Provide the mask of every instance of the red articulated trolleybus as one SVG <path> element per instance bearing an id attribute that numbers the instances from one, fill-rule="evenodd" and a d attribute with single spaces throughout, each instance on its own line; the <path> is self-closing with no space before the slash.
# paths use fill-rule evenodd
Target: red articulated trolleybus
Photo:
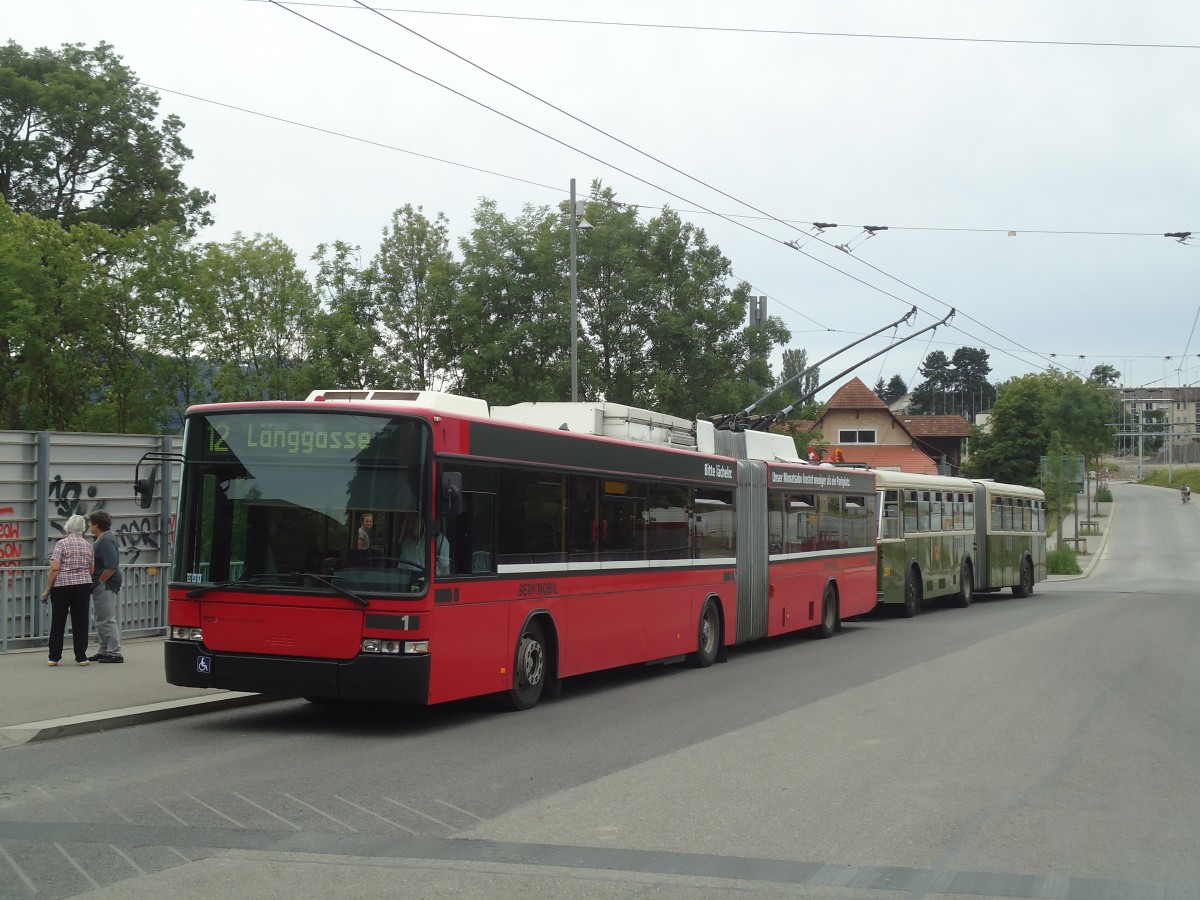
<path id="1" fill-rule="evenodd" d="M 608 403 L 531 403 L 489 409 L 483 400 L 416 391 L 317 391 L 304 402 L 248 402 L 192 407 L 187 415 L 166 654 L 167 681 L 174 684 L 305 696 L 311 700 L 376 699 L 428 704 L 497 693 L 516 709 L 530 708 L 565 677 L 630 664 L 686 659 L 696 666 L 711 666 L 729 645 L 807 628 L 824 637 L 876 605 L 875 490 L 872 473 L 803 463 L 786 435 L 718 431 L 713 426 Z"/>

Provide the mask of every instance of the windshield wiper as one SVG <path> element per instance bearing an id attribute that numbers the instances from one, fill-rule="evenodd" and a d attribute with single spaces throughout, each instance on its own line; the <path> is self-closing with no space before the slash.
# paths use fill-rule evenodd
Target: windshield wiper
<path id="1" fill-rule="evenodd" d="M 320 575 L 306 572 L 292 573 L 294 577 L 303 577 L 310 578 L 328 587 L 339 594 L 350 599 L 364 608 L 369 607 L 369 602 L 364 598 L 338 585 L 332 581 Z"/>
<path id="2" fill-rule="evenodd" d="M 186 595 L 189 598 L 195 598 L 214 590 L 224 589 L 239 586 L 257 586 L 261 583 L 258 579 L 262 576 L 252 576 L 248 578 L 240 578 L 228 581 L 209 584 L 188 591 Z"/>

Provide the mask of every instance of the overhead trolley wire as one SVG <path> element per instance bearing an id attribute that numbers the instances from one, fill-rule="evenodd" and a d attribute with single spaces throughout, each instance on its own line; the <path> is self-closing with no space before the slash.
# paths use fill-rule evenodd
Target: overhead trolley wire
<path id="1" fill-rule="evenodd" d="M 270 3 L 365 51 L 463 99 L 557 144 L 685 203 L 695 204 L 708 213 L 778 244 L 788 246 L 781 239 L 729 217 L 633 173 L 537 128 L 414 69 L 340 32 L 293 9 L 280 0 L 265 0 Z M 896 295 L 851 274 L 828 262 L 809 256 L 815 261 L 902 303 L 908 302 Z"/>
<path id="2" fill-rule="evenodd" d="M 785 227 L 807 234 L 795 225 L 772 215 L 748 202 L 732 195 L 625 141 L 548 101 L 390 17 L 362 0 L 354 0 L 358 7 L 374 13 L 389 22 L 528 97 L 554 110 L 633 151 L 708 189 L 713 191 Z M 805 251 L 794 243 L 785 242 L 697 203 L 705 211 L 774 241 L 782 243 L 805 256 L 901 302 L 906 302 L 902 298 L 845 271 Z M 586 156 L 664 192 L 686 203 L 690 201 L 649 181 L 617 167 L 568 144 L 464 94 L 451 88 L 447 88 L 462 97 L 525 127 L 561 145 L 582 153 Z M 862 260 L 858 260 L 880 274 L 893 280 L 950 309 L 955 307 Z M 365 49 L 370 49 L 330 28 L 288 8 L 284 0 L 269 0 L 274 4 L 308 21 Z M 1038 356 L 1035 352 L 968 315 L 969 320 L 1019 346 L 1027 352 Z M 816 234 L 812 237 L 829 247 L 833 246 Z M 422 77 L 440 86 L 447 87 L 423 74 Z M 369 51 L 385 59 L 391 59 L 376 51 Z M 410 72 L 415 71 L 405 66 L 395 63 Z"/>
<path id="3" fill-rule="evenodd" d="M 795 29 L 697 25 L 625 21 L 577 19 L 558 17 L 544 17 L 404 8 L 380 7 L 384 12 L 541 23 L 725 33 L 807 37 L 817 37 L 955 43 L 975 43 L 1010 45 L 1185 50 L 1200 50 L 1200 44 L 1144 43 L 1134 42 L 1001 38 L 854 32 L 816 31 Z M 321 2 L 310 0 L 288 0 L 289 5 L 351 10 L 356 8 L 344 4 Z M 275 0 L 252 0 L 252 2 L 275 2 Z"/>
<path id="4" fill-rule="evenodd" d="M 373 49 L 349 37 L 322 23 L 289 8 L 290 5 L 302 5 L 300 4 L 291 4 L 277 0 L 265 0 L 273 5 L 277 6 L 318 27 L 390 63 L 456 95 L 512 122 L 534 132 L 543 137 L 566 148 L 579 153 L 584 156 L 649 186 L 686 203 L 695 203 L 678 194 L 624 169 L 623 169 L 566 142 L 552 136 L 514 117 L 500 111 L 482 102 L 417 71 L 380 52 Z M 795 230 L 799 230 L 792 222 L 773 216 L 766 212 L 719 189 L 649 154 L 642 151 L 637 148 L 606 132 L 551 104 L 500 77 L 454 52 L 442 47 L 434 42 L 429 42 L 473 66 L 502 81 L 517 90 L 521 91 L 531 97 L 540 101 L 577 121 L 622 144 L 627 147 L 636 151 L 684 176 L 741 204 L 759 213 L 765 218 Z M 312 126 L 279 117 L 267 115 L 216 101 L 212 101 L 181 92 L 161 89 L 174 93 L 222 106 L 263 116 L 286 123 L 300 126 L 337 136 L 345 137 L 365 143 L 403 152 L 420 157 L 455 165 L 489 174 L 493 174 L 499 177 L 507 178 L 552 190 L 559 191 L 560 189 L 553 186 L 472 166 L 456 163 L 450 161 L 381 143 L 360 138 L 316 126 Z M 749 231 L 774 242 L 781 243 L 793 249 L 812 260 L 821 264 L 863 285 L 884 295 L 905 303 L 910 302 L 876 285 L 855 276 L 838 267 L 802 250 L 794 245 L 740 222 L 736 221 L 734 215 L 728 215 L 697 204 L 702 212 L 716 216 L 732 224 L 737 225 Z M 916 291 L 926 297 L 949 308 L 953 308 L 951 305 L 928 293 L 917 288 L 881 269 L 863 260 L 857 260 L 880 274 L 897 282 L 912 290 Z M 1010 341 L 1026 352 L 1046 360 L 1046 357 L 1031 349 L 1024 346 L 999 332 L 982 322 L 968 315 L 966 317 L 988 331 L 993 332 L 1006 340 Z M 994 350 L 1012 356 L 1016 359 L 1021 359 L 1009 351 L 995 346 L 955 326 L 950 326 L 971 339 L 980 341 Z M 428 39 L 404 25 L 395 22 L 386 16 L 382 17 L 424 39 Z M 827 331 L 833 331 L 810 317 L 803 316 Z M 375 12 L 373 8 L 363 3 L 358 3 L 361 8 Z M 834 246 L 823 240 L 821 242 L 827 246 Z M 1047 359 L 1052 367 L 1057 363 Z M 786 304 L 782 304 L 787 308 L 797 312 Z M 960 229 L 964 230 L 983 230 L 981 229 Z M 959 229 L 944 229 L 948 230 L 961 230 Z M 1021 360 L 1027 364 L 1028 360 Z M 321 5 L 319 4 L 306 4 L 310 5 Z M 898 229 L 905 226 L 897 226 Z M 936 229 L 923 229 L 927 230 L 938 230 Z M 1006 229 L 994 229 L 998 231 Z M 805 232 L 806 237 L 810 234 Z"/>

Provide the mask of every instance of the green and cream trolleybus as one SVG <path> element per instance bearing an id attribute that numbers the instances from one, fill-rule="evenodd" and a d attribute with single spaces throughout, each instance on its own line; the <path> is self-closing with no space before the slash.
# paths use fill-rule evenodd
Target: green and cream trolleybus
<path id="1" fill-rule="evenodd" d="M 954 606 L 969 607 L 975 593 L 1010 588 L 1014 596 L 1025 597 L 1032 593 L 1036 582 L 1046 577 L 1045 502 L 1041 490 L 990 481 L 876 470 L 878 500 L 879 602 L 899 609 L 907 618 L 916 614 L 927 600 L 946 597 Z"/>

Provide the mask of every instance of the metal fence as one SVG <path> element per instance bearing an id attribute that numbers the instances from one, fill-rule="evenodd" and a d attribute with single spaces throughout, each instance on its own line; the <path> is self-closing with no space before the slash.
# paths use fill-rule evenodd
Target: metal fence
<path id="1" fill-rule="evenodd" d="M 50 603 L 41 603 L 49 566 L 24 566 L 0 569 L 0 652 L 47 645 L 51 616 Z M 121 570 L 123 582 L 118 597 L 118 621 L 123 638 L 164 634 L 167 624 L 165 601 L 169 568 L 159 563 L 123 564 Z M 89 625 L 91 636 L 95 636 L 94 621 Z"/>

